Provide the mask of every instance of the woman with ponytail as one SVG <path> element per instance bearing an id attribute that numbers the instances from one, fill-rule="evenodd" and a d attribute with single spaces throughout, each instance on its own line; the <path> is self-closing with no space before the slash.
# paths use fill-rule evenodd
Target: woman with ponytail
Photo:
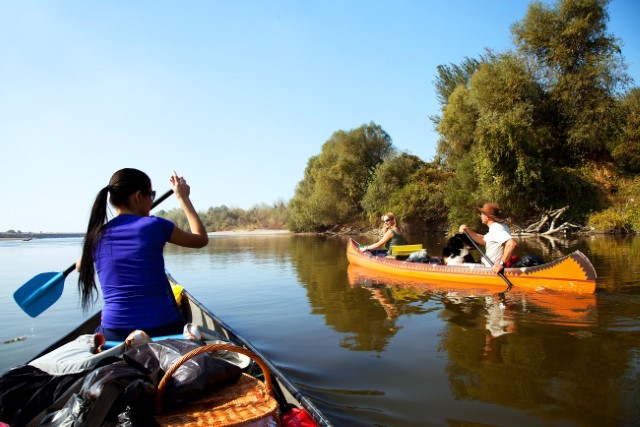
<path id="1" fill-rule="evenodd" d="M 182 333 L 185 322 L 177 306 L 164 269 L 163 249 L 166 241 L 183 247 L 200 248 L 208 244 L 208 236 L 204 226 L 190 200 L 190 186 L 174 171 L 170 179 L 172 190 L 180 203 L 189 223 L 190 231 L 183 230 L 169 220 L 149 215 L 155 197 L 150 178 L 143 172 L 136 169 L 126 168 L 118 171 L 112 176 L 109 184 L 99 192 L 93 205 L 78 267 L 80 275 L 78 283 L 82 306 L 86 310 L 97 299 L 96 272 L 99 280 L 104 301 L 101 324 L 96 333 L 102 333 L 107 340 L 122 341 L 135 329 L 143 329 L 150 337 Z M 115 217 L 108 219 L 107 199 L 115 209 Z"/>

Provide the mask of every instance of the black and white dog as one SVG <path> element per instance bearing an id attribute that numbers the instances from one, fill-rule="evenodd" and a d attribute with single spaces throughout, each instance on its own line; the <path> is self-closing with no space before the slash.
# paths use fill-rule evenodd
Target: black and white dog
<path id="1" fill-rule="evenodd" d="M 470 250 L 474 248 L 473 244 L 465 234 L 456 234 L 448 239 L 447 243 L 442 252 L 442 256 L 446 265 L 458 265 L 466 263 L 475 263 L 476 261 L 470 253 Z"/>

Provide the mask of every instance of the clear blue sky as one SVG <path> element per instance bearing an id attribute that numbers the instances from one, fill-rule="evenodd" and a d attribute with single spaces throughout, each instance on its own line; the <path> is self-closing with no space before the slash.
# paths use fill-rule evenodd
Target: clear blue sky
<path id="1" fill-rule="evenodd" d="M 373 120 L 391 136 L 396 147 L 429 161 L 433 158 L 438 137 L 427 116 L 439 113 L 433 86 L 437 65 L 461 62 L 466 57 L 478 57 L 487 47 L 500 52 L 512 47 L 510 25 L 524 17 L 529 2 L 524 0 L 272 1 L 30 1 L 0 0 L 0 141 L 4 179 L 1 192 L 0 230 L 63 232 L 84 231 L 93 198 L 118 168 L 135 167 L 149 174 L 158 193 L 169 189 L 169 177 L 173 168 L 191 184 L 193 202 L 198 210 L 223 205 L 247 209 L 257 204 L 290 200 L 308 162 L 336 130 L 350 130 Z M 614 0 L 610 7 L 609 31 L 621 39 L 630 74 L 640 85 L 640 39 L 637 23 L 640 18 L 640 1 Z M 161 206 L 166 209 L 179 206 L 172 197 Z"/>

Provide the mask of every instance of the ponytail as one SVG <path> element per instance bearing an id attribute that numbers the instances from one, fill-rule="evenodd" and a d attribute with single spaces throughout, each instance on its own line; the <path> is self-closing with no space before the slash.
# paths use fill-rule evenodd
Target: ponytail
<path id="1" fill-rule="evenodd" d="M 84 241 L 79 274 L 78 286 L 81 297 L 81 303 L 83 310 L 87 310 L 91 304 L 93 304 L 97 298 L 98 291 L 95 281 L 94 253 L 98 243 L 104 231 L 103 227 L 107 220 L 107 196 L 112 187 L 108 186 L 100 191 L 97 196 L 93 205 Z"/>
<path id="2" fill-rule="evenodd" d="M 85 311 L 97 300 L 98 292 L 95 279 L 95 251 L 104 232 L 107 221 L 107 198 L 110 193 L 110 203 L 116 207 L 129 206 L 129 196 L 137 191 L 149 191 L 151 187 L 151 180 L 144 172 L 131 168 L 124 168 L 114 173 L 110 180 L 109 184 L 98 193 L 93 205 L 84 241 L 79 273 L 78 288 L 81 298 L 81 305 Z"/>

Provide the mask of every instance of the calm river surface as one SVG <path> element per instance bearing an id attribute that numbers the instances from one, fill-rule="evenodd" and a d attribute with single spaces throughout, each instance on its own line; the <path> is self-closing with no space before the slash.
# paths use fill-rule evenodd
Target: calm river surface
<path id="1" fill-rule="evenodd" d="M 165 251 L 167 269 L 198 299 L 258 347 L 306 393 L 336 426 L 640 426 L 640 238 L 586 237 L 569 240 L 521 239 L 518 254 L 530 252 L 549 260 L 579 249 L 589 257 L 598 272 L 598 292 L 589 296 L 560 296 L 541 293 L 507 293 L 504 299 L 491 295 L 472 295 L 422 284 L 404 283 L 366 275 L 366 271 L 349 268 L 345 253 L 347 237 L 275 235 L 214 237 L 203 250 L 188 250 L 168 245 Z M 52 307 L 34 320 L 22 312 L 12 298 L 14 290 L 40 272 L 62 271 L 79 256 L 81 239 L 44 239 L 28 241 L 0 241 L 0 372 L 25 361 L 87 317 L 78 306 L 75 271 L 66 279 L 63 297 Z M 437 255 L 446 236 L 412 237 L 411 243 L 422 243 Z M 359 237 L 358 241 L 370 243 L 372 238 Z"/>

